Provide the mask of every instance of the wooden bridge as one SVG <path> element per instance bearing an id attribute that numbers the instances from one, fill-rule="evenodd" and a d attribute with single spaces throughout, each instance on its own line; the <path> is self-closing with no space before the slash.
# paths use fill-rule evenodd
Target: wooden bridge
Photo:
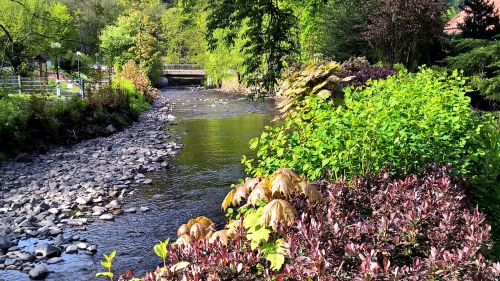
<path id="1" fill-rule="evenodd" d="M 205 77 L 205 71 L 200 66 L 192 64 L 166 64 L 163 68 L 163 72 L 166 77 L 201 77 L 199 78 Z"/>

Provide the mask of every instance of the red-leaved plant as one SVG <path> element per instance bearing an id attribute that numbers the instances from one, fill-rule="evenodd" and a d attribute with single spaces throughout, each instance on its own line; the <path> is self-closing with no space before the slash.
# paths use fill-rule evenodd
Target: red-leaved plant
<path id="1" fill-rule="evenodd" d="M 259 251 L 251 249 L 243 228 L 238 226 L 227 242 L 220 239 L 201 239 L 191 243 L 177 244 L 170 249 L 169 265 L 147 275 L 144 280 L 148 281 L 167 280 L 464 280 L 496 280 L 500 275 L 500 263 L 492 264 L 484 258 L 491 247 L 490 236 L 490 226 L 485 223 L 484 216 L 475 209 L 469 210 L 464 195 L 464 187 L 451 179 L 450 168 L 432 165 L 420 176 L 411 175 L 403 179 L 391 179 L 388 173 L 353 180 L 352 183 L 320 181 L 311 184 L 322 193 L 323 199 L 314 203 L 302 193 L 290 194 L 287 199 L 299 213 L 292 224 L 278 224 L 277 231 L 271 235 L 284 238 L 287 250 L 285 265 L 278 271 L 273 271 Z"/>

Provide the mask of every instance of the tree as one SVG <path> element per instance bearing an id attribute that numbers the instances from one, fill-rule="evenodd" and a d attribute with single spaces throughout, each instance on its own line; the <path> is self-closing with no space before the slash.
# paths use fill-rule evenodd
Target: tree
<path id="1" fill-rule="evenodd" d="M 62 43 L 62 49 L 67 50 L 72 49 L 78 41 L 76 39 L 76 31 L 73 19 L 68 11 L 66 6 L 60 3 L 40 0 L 5 0 L 0 2 L 0 10 L 10 12 L 4 13 L 0 13 L 0 44 L 3 48 L 4 53 L 3 57 L 10 65 L 16 74 L 26 75 L 30 72 L 29 65 L 31 61 L 36 55 L 44 53 L 51 53 L 51 45 L 54 41 Z"/>
<path id="2" fill-rule="evenodd" d="M 462 31 L 462 35 L 467 38 L 486 39 L 493 39 L 500 31 L 500 19 L 499 15 L 495 13 L 495 8 L 494 3 L 487 0 L 465 0 L 460 7 L 466 14 L 466 16 L 463 23 L 458 25 Z"/>
<path id="3" fill-rule="evenodd" d="M 212 0 L 210 14 L 208 18 L 208 42 L 211 49 L 215 49 L 221 41 L 225 44 L 233 45 L 239 29 L 244 29 L 244 36 L 245 42 L 242 47 L 245 55 L 245 77 L 250 85 L 254 87 L 258 95 L 273 94 L 275 86 L 288 57 L 297 53 L 300 48 L 297 41 L 297 18 L 289 5 L 283 1 L 269 0 Z M 214 36 L 217 30 L 225 30 L 220 39 Z"/>
<path id="4" fill-rule="evenodd" d="M 207 5 L 207 1 L 197 1 L 193 3 L 185 3 L 182 0 L 178 5 L 166 10 L 161 19 L 162 27 L 161 39 L 165 50 L 165 63 L 193 63 L 200 64 L 204 59 L 205 52 L 207 48 L 205 37 L 206 31 L 206 22 L 207 14 L 206 9 Z"/>
<path id="5" fill-rule="evenodd" d="M 328 57 L 333 58 L 339 61 L 346 60 L 352 56 L 369 56 L 369 47 L 362 35 L 367 23 L 367 12 L 374 1 L 358 0 L 330 0 L 322 7 L 318 17 L 318 24 L 316 30 L 317 33 L 316 40 L 309 40 L 312 49 L 314 53 L 320 53 Z M 302 46 L 307 48 L 307 45 Z"/>
<path id="6" fill-rule="evenodd" d="M 402 63 L 410 69 L 414 69 L 419 65 L 423 63 L 429 64 L 439 58 L 444 40 L 443 32 L 445 23 L 442 16 L 448 6 L 444 0 L 379 0 L 377 5 L 373 6 L 368 13 L 368 23 L 363 36 L 371 45 L 375 50 L 375 57 L 388 64 Z"/>
<path id="7" fill-rule="evenodd" d="M 130 1 L 126 3 L 129 8 L 125 13 L 119 16 L 115 24 L 108 26 L 104 29 L 100 38 L 101 44 L 100 46 L 106 60 L 119 66 L 123 65 L 127 61 L 132 59 L 153 80 L 158 76 L 161 68 L 161 48 L 159 40 L 159 24 L 162 10 L 160 2 L 156 0 L 143 0 L 139 1 Z"/>
<path id="8" fill-rule="evenodd" d="M 120 0 L 60 0 L 60 2 L 64 3 L 68 6 L 69 12 L 73 15 L 78 31 L 78 38 L 80 45 L 79 50 L 87 54 L 94 54 L 99 52 L 99 37 L 102 31 L 106 26 L 114 23 L 124 8 Z"/>

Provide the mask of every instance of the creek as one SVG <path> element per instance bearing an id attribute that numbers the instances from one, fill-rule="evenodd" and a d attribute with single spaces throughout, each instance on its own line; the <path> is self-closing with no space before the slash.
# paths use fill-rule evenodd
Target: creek
<path id="1" fill-rule="evenodd" d="M 88 243 L 98 245 L 98 252 L 94 256 L 82 254 L 73 255 L 65 254 L 61 256 L 64 262 L 45 266 L 51 271 L 46 280 L 63 281 L 95 280 L 95 273 L 102 269 L 99 263 L 103 254 L 117 249 L 117 256 L 112 265 L 116 276 L 130 268 L 134 270 L 136 277 L 143 276 L 145 272 L 154 270 L 161 261 L 153 252 L 153 245 L 170 237 L 171 242 L 175 241 L 177 228 L 192 218 L 203 215 L 213 220 L 218 228 L 223 228 L 225 219 L 220 204 L 233 183 L 246 176 L 240 161 L 243 154 L 252 155 L 248 143 L 250 139 L 259 135 L 267 124 L 269 125 L 275 113 L 273 102 L 250 102 L 242 95 L 188 88 L 163 90 L 162 95 L 166 96 L 174 106 L 172 112 L 181 123 L 169 127 L 169 133 L 177 137 L 184 146 L 178 154 L 169 160 L 171 168 L 145 175 L 153 180 L 153 185 L 140 187 L 131 195 L 127 196 L 123 205 L 124 209 L 145 206 L 149 207 L 151 211 L 123 215 L 110 222 L 97 221 L 89 225 L 82 231 L 71 230 L 65 231 L 65 236 L 78 235 L 86 239 Z M 0 271 L 0 280 L 11 281 L 29 280 L 27 274 L 16 271 Z M 41 241 L 35 239 L 23 240 L 19 246 L 28 250 Z"/>

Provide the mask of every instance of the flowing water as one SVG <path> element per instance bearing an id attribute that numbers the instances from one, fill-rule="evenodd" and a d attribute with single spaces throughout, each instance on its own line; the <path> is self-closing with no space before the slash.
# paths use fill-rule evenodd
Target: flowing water
<path id="1" fill-rule="evenodd" d="M 177 156 L 169 160 L 172 165 L 171 169 L 149 175 L 154 181 L 153 187 L 142 187 L 126 199 L 123 208 L 146 206 L 151 208 L 150 212 L 139 214 L 128 214 L 116 218 L 114 222 L 96 222 L 83 231 L 66 233 L 66 235 L 77 234 L 87 239 L 88 243 L 99 245 L 97 256 L 88 256 L 84 254 L 72 255 L 63 254 L 64 263 L 46 266 L 52 271 L 46 280 L 63 281 L 95 280 L 95 273 L 101 269 L 99 265 L 103 253 L 109 253 L 116 248 L 118 254 L 113 263 L 113 269 L 117 273 L 133 268 L 138 276 L 154 269 L 160 262 L 153 251 L 154 244 L 169 237 L 172 241 L 176 239 L 176 230 L 180 225 L 197 216 L 204 215 L 214 220 L 218 227 L 223 227 L 224 217 L 219 205 L 232 184 L 245 176 L 240 160 L 242 154 L 251 155 L 248 145 L 250 139 L 259 135 L 265 126 L 269 124 L 275 112 L 271 102 L 250 102 L 240 95 L 201 90 L 183 89 L 174 90 L 170 89 L 162 92 L 174 105 L 173 113 L 182 123 L 170 127 L 173 135 L 179 137 L 184 147 Z M 0 278 L 6 281 L 29 280 L 26 273 L 10 271 L 0 272 Z M 32 248 L 37 240 L 23 241 L 23 247 Z"/>

